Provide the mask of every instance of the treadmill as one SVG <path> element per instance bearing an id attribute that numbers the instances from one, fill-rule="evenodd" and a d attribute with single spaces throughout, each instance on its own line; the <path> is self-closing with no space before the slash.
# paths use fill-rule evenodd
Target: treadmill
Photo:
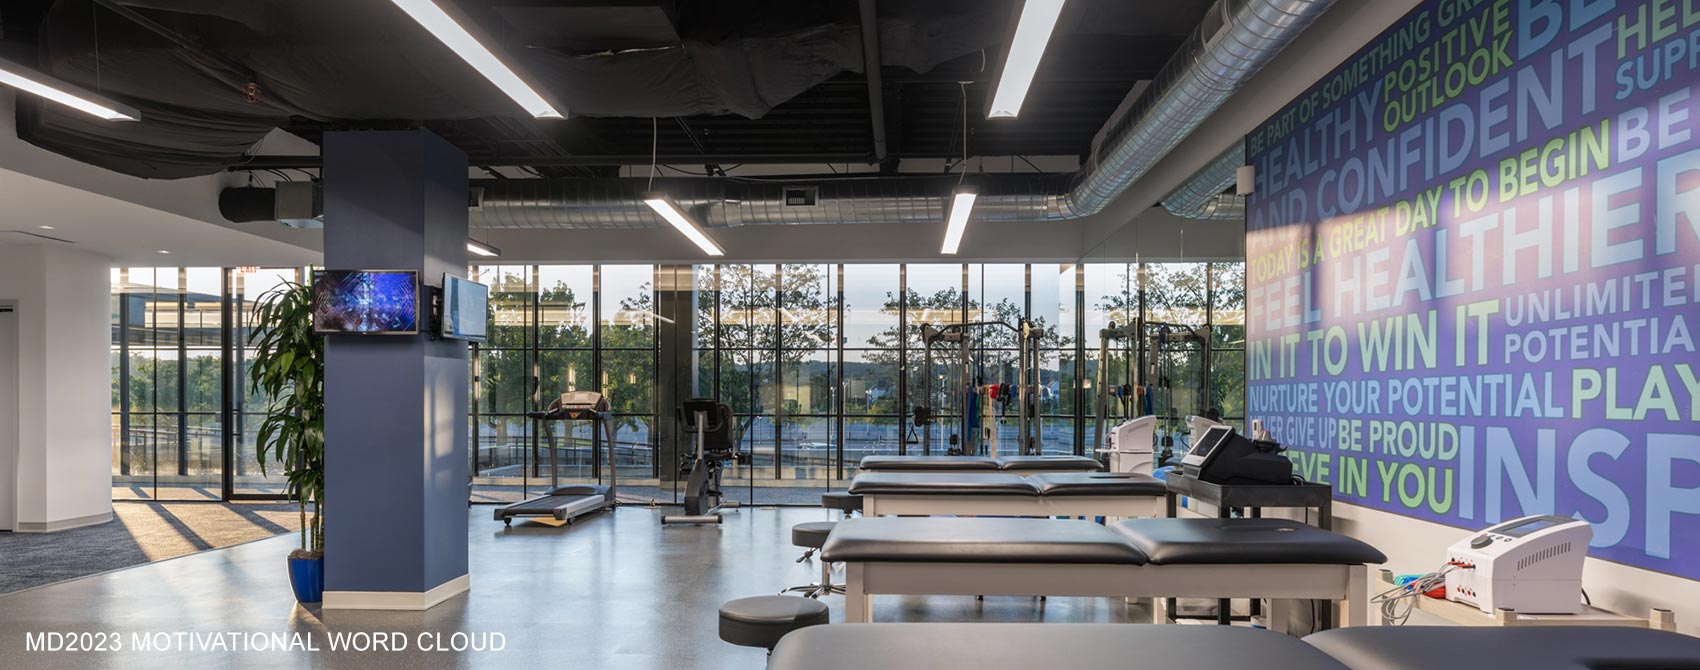
<path id="1" fill-rule="evenodd" d="M 543 495 L 496 508 L 493 517 L 509 527 L 515 517 L 550 517 L 571 524 L 577 518 L 597 511 L 613 509 L 616 505 L 615 428 L 608 401 L 602 394 L 592 391 L 568 391 L 550 403 L 546 411 L 528 413 L 528 417 L 546 422 L 559 421 L 590 421 L 602 427 L 602 441 L 606 446 L 610 485 L 588 484 L 558 485 L 558 451 L 554 443 L 554 433 L 545 426 L 549 434 L 550 449 L 551 489 Z"/>

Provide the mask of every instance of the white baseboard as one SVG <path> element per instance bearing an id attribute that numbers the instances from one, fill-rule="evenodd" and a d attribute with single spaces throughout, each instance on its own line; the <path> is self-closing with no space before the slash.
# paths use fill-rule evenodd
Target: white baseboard
<path id="1" fill-rule="evenodd" d="M 44 522 L 33 522 L 21 521 L 17 522 L 16 532 L 23 533 L 48 533 L 102 524 L 112 521 L 114 516 L 112 511 L 75 518 L 55 520 Z"/>
<path id="2" fill-rule="evenodd" d="M 465 574 L 424 592 L 326 591 L 323 595 L 322 609 L 363 610 L 401 610 L 414 611 L 427 610 L 455 596 L 470 590 L 470 574 Z"/>

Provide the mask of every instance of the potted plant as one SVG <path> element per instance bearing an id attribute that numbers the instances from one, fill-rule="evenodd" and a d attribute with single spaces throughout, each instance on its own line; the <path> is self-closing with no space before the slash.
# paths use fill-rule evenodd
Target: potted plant
<path id="1" fill-rule="evenodd" d="M 324 431 L 323 338 L 313 331 L 311 291 L 306 285 L 290 282 L 263 294 L 256 302 L 254 321 L 256 327 L 249 336 L 249 344 L 254 350 L 248 377 L 252 388 L 270 398 L 266 416 L 260 425 L 256 437 L 257 458 L 263 474 L 269 462 L 282 467 L 290 495 L 299 502 L 302 526 L 300 547 L 289 554 L 289 571 L 295 595 L 300 603 L 320 602 L 323 591 L 323 557 Z"/>

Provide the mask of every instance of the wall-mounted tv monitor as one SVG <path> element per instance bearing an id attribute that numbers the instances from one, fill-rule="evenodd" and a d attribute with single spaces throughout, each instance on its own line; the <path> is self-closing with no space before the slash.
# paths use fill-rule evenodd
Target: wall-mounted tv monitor
<path id="1" fill-rule="evenodd" d="M 351 333 L 358 334 L 415 334 L 419 332 L 419 285 L 417 272 L 408 270 L 325 270 L 315 272 L 313 277 L 314 331 L 323 334 Z"/>
<path id="2" fill-rule="evenodd" d="M 443 280 L 443 291 L 439 335 L 444 338 L 482 342 L 488 341 L 488 302 L 489 286 L 446 274 Z"/>

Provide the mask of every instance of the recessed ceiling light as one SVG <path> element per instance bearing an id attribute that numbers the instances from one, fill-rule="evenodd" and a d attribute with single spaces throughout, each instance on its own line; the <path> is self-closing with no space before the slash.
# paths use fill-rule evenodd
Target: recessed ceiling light
<path id="1" fill-rule="evenodd" d="M 40 225 L 39 228 L 43 230 L 54 230 L 56 227 L 49 225 Z"/>
<path id="2" fill-rule="evenodd" d="M 168 255 L 171 254 L 171 251 L 161 249 L 163 250 L 158 250 L 157 253 L 162 254 Z"/>

